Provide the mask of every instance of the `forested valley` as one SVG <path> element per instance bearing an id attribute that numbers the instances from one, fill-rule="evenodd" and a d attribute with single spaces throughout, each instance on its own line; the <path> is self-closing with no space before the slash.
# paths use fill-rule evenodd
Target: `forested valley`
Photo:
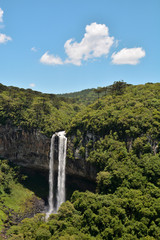
<path id="1" fill-rule="evenodd" d="M 79 92 L 78 94 L 64 95 L 44 94 L 39 92 L 0 85 L 0 125 L 4 126 L 10 123 L 27 131 L 37 130 L 48 137 L 57 131 L 65 130 L 68 138 L 73 140 L 72 147 L 68 146 L 67 151 L 67 158 L 75 161 L 73 149 L 77 149 L 80 157 L 95 167 L 97 173 L 95 177 L 96 187 L 96 192 L 75 190 L 72 195 L 59 209 L 57 214 L 51 214 L 47 221 L 43 212 L 36 214 L 32 217 L 26 214 L 32 212 L 35 204 L 41 209 L 41 200 L 30 190 L 24 187 L 20 182 L 25 180 L 25 176 L 20 174 L 18 169 L 9 160 L 1 157 L 0 164 L 0 221 L 1 239 L 18 240 L 55 240 L 76 240 L 105 239 L 112 240 L 116 239 L 123 240 L 160 240 L 160 123 L 160 83 L 148 83 L 144 85 L 129 85 L 121 80 L 108 87 L 95 89 Z"/>

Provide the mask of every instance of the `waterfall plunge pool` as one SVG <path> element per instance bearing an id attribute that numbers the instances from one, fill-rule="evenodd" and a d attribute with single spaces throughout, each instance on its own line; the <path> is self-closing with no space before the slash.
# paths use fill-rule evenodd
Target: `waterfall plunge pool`
<path id="1" fill-rule="evenodd" d="M 21 184 L 35 193 L 35 195 L 41 198 L 45 201 L 45 205 L 48 206 L 49 182 L 48 184 L 49 173 L 48 170 L 44 170 L 34 169 L 24 167 L 20 167 L 20 174 L 22 174 L 26 176 L 27 177 L 25 180 L 21 181 Z M 67 173 L 66 178 L 66 200 L 70 200 L 70 198 L 72 194 L 75 190 L 78 190 L 84 192 L 87 190 L 93 192 L 95 192 L 96 187 L 96 183 L 95 182 L 79 176 L 75 175 L 68 175 Z M 57 171 L 55 171 L 55 185 L 57 182 Z"/>

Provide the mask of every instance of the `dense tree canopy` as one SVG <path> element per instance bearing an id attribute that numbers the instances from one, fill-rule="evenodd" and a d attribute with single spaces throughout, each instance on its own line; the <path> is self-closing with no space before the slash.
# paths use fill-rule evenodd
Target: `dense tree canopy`
<path id="1" fill-rule="evenodd" d="M 12 226 L 8 231 L 9 239 L 36 239 L 87 240 L 94 239 L 98 240 L 103 239 L 112 240 L 116 239 L 125 240 L 155 240 L 160 239 L 160 155 L 159 151 L 160 141 L 160 84 L 149 84 L 134 86 L 129 86 L 122 82 L 123 87 L 109 92 L 91 105 L 82 108 L 76 115 L 72 111 L 76 103 L 67 106 L 63 102 L 57 111 L 61 111 L 62 107 L 65 113 L 71 106 L 72 120 L 66 127 L 68 138 L 72 136 L 74 149 L 78 149 L 82 157 L 96 166 L 97 171 L 96 182 L 96 193 L 75 191 L 70 200 L 63 203 L 59 209 L 58 214 L 52 214 L 46 223 L 44 214 L 37 215 L 33 218 L 29 219 L 25 219 L 17 226 Z M 58 109 L 48 100 L 44 101 L 41 95 L 36 97 L 32 99 L 30 107 L 27 106 L 23 114 L 27 119 L 27 125 L 31 121 L 36 124 L 35 118 L 40 122 L 39 109 L 43 108 L 44 115 L 53 120 L 52 110 Z M 17 105 L 14 101 L 17 95 L 11 100 L 3 87 L 3 103 L 6 107 L 1 110 L 7 109 L 11 109 L 12 111 L 2 113 L 2 119 L 5 119 L 6 114 L 13 114 L 13 109 L 18 113 Z M 74 158 L 71 147 L 68 151 L 68 157 Z M 10 189 L 5 189 L 5 184 L 2 190 L 9 194 Z M 3 173 L 7 167 L 1 166 L 1 172 Z M 24 120 L 20 119 L 20 125 L 27 126 L 22 124 Z M 17 117 L 15 121 L 19 121 L 20 117 Z M 47 124 L 51 122 L 45 118 Z M 86 138 L 89 133 L 91 138 Z M 46 132 L 48 126 L 44 127 Z M 18 104 L 25 103 L 19 101 Z M 22 116 L 20 112 L 18 116 Z"/>
<path id="2" fill-rule="evenodd" d="M 69 99 L 61 97 L 57 97 L 56 95 L 52 94 L 43 94 L 39 92 L 33 91 L 30 89 L 25 90 L 14 87 L 7 87 L 1 84 L 0 85 L 0 123 L 5 124 L 9 119 L 14 124 L 22 127 L 28 130 L 31 129 L 39 129 L 43 133 L 49 136 L 54 132 L 63 129 L 67 126 L 71 119 L 82 107 L 80 104 L 73 103 L 73 101 Z"/>

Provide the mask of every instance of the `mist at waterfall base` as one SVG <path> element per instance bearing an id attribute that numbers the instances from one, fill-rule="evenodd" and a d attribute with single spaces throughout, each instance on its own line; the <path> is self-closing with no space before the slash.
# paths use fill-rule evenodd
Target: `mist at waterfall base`
<path id="1" fill-rule="evenodd" d="M 63 131 L 53 134 L 52 139 L 51 137 L 50 153 L 49 172 L 49 200 L 48 198 L 49 207 L 48 211 L 46 214 L 46 218 L 48 218 L 51 213 L 57 213 L 58 210 L 60 206 L 64 201 L 65 203 L 65 184 L 66 176 L 65 172 L 66 162 L 66 155 L 67 143 L 67 139 L 65 136 L 65 131 Z M 55 183 L 54 178 L 55 180 L 54 171 L 54 162 L 56 159 L 56 155 L 58 158 L 58 173 L 57 180 L 56 199 L 55 197 L 55 193 L 54 189 Z M 57 151 L 57 155 L 56 153 Z"/>

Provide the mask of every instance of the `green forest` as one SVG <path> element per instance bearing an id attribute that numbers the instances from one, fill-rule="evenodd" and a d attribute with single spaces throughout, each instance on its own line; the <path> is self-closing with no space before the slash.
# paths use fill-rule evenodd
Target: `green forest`
<path id="1" fill-rule="evenodd" d="M 10 121 L 16 126 L 20 126 L 28 131 L 36 129 L 50 138 L 55 131 L 65 130 L 68 138 L 74 137 L 74 149 L 79 149 L 82 158 L 94 165 L 97 171 L 96 182 L 96 192 L 85 191 L 87 192 L 74 191 L 70 199 L 63 203 L 56 214 L 51 214 L 47 222 L 44 213 L 40 213 L 31 218 L 25 216 L 27 211 L 32 211 L 33 199 L 37 198 L 34 193 L 20 184 L 20 178 L 24 178 L 15 167 L 11 166 L 7 160 L 1 159 L 0 164 L 0 218 L 1 240 L 4 236 L 10 240 L 88 240 L 92 239 L 99 240 L 103 239 L 110 240 L 156 240 L 160 239 L 160 121 L 160 83 L 148 83 L 144 85 L 129 85 L 123 81 L 119 81 L 108 87 L 87 90 L 88 96 L 82 91 L 77 94 L 63 95 L 43 94 L 39 92 L 0 85 L 0 124 L 4 125 Z M 69 148 L 67 154 L 67 158 L 73 158 L 73 149 Z M 91 138 L 85 141 L 87 134 L 91 134 Z M 19 216 L 18 221 L 14 220 L 14 215 Z"/>
<path id="2" fill-rule="evenodd" d="M 33 91 L 30 89 L 24 90 L 26 89 L 20 89 L 16 87 L 7 87 L 1 84 L 0 85 L 0 123 L 4 124 L 8 121 L 12 121 L 13 125 L 20 126 L 27 130 L 36 129 L 40 130 L 44 135 L 50 136 L 56 131 L 63 129 L 69 124 L 73 116 L 84 107 L 78 103 L 74 103 L 74 100 L 56 96 L 55 94 L 42 94 L 41 92 Z"/>

